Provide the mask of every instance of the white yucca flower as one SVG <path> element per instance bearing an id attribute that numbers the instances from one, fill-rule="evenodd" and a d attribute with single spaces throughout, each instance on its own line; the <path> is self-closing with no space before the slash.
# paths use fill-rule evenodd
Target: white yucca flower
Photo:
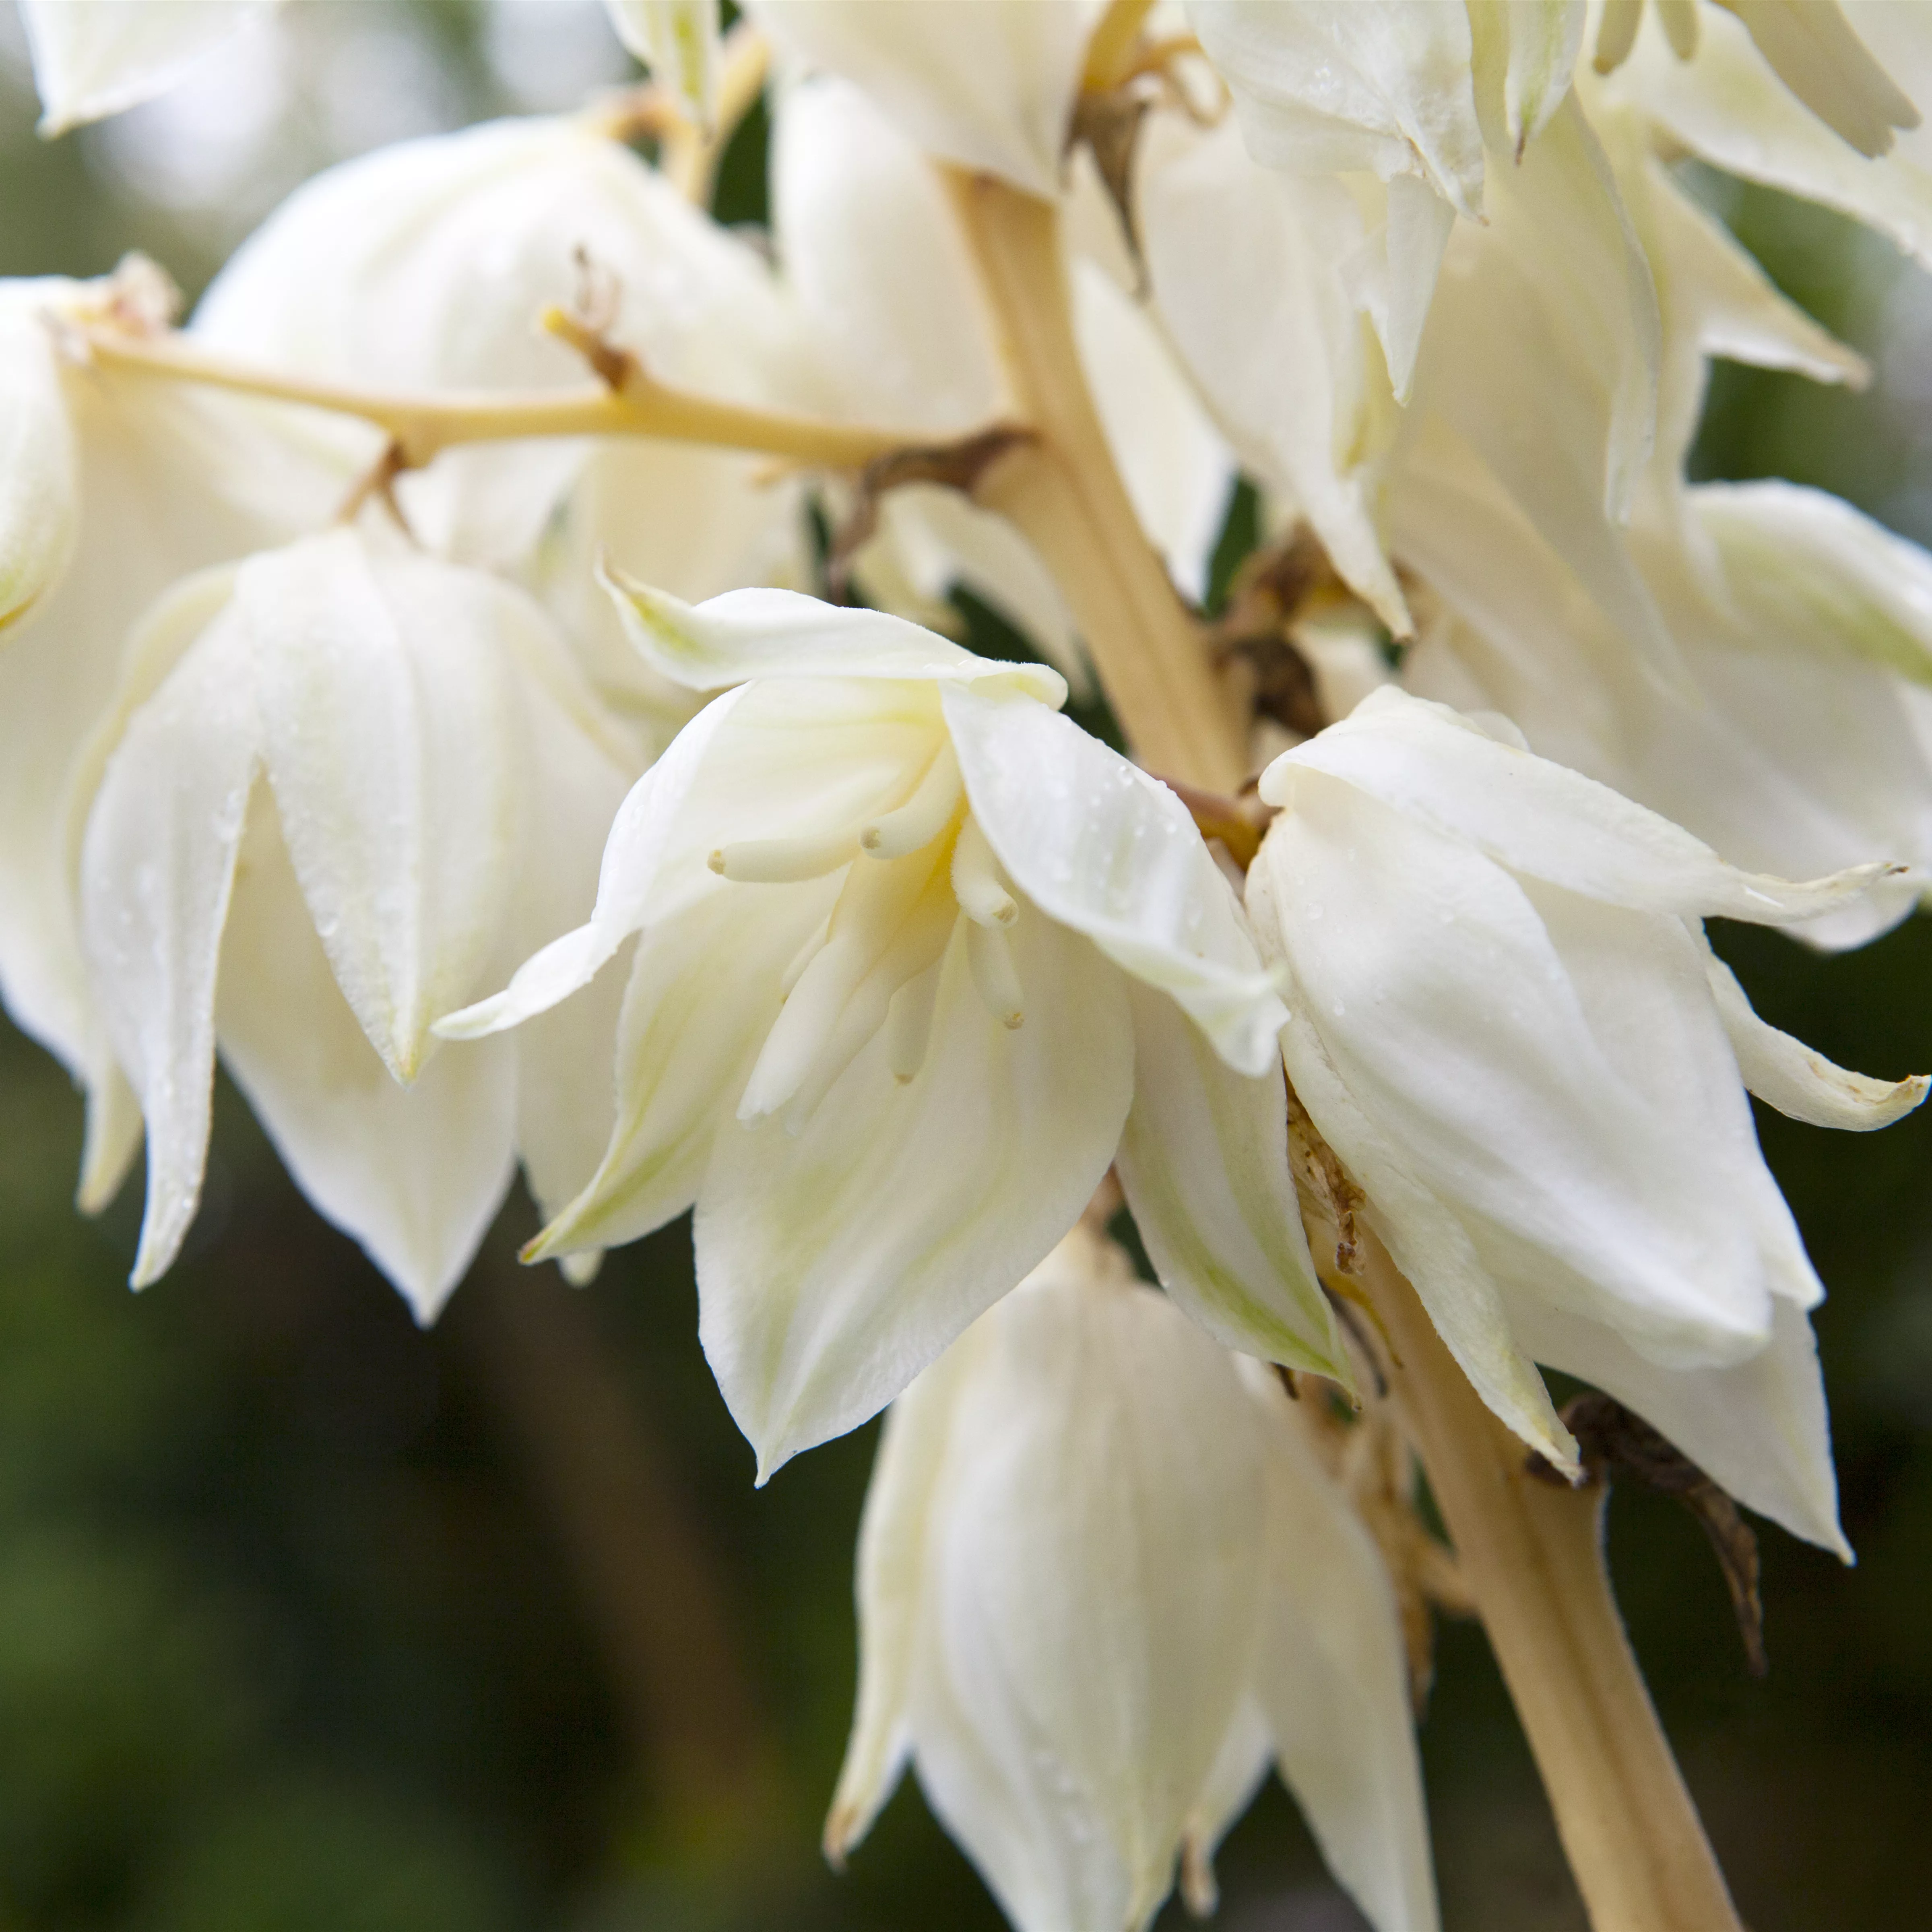
<path id="1" fill-rule="evenodd" d="M 1380 1932 L 1432 1932 L 1437 1922 L 1401 1640 L 1389 1583 L 1372 1544 L 1320 1462 L 1272 1372 L 1229 1355 L 1134 1276 L 1122 1251 L 1082 1226 L 913 1384 L 890 1412 L 866 1506 L 857 1562 L 862 1666 L 854 1724 L 825 1838 L 836 1862 L 861 1840 L 910 1762 L 935 1810 L 985 1875 L 1018 1932 L 1138 1932 L 1172 1886 L 1178 1854 L 1190 1904 L 1211 1910 L 1213 1849 L 1273 1763 L 1296 1795 L 1331 1868 Z"/>
<path id="2" fill-rule="evenodd" d="M 1739 872 L 1681 830 L 1586 778 L 1527 752 L 1515 735 L 1389 688 L 1268 768 L 1262 791 L 1282 808 L 1250 874 L 1248 899 L 1260 938 L 1291 976 L 1283 1051 L 1295 1092 L 1369 1197 L 1371 1216 L 1478 1390 L 1516 1432 L 1560 1465 L 1574 1457 L 1531 1358 L 1585 1377 L 1646 1416 L 1732 1493 L 1804 1537 L 1840 1550 L 1822 1393 L 1806 1316 L 1823 1293 L 1757 1148 L 1746 1089 L 1795 1118 L 1853 1130 L 1886 1125 L 1924 1099 L 1924 1078 L 1887 1083 L 1846 1072 L 1759 1020 L 1701 934 L 1706 916 L 1788 926 L 1857 898 L 1888 869 L 1876 865 L 1804 885 Z"/>
<path id="3" fill-rule="evenodd" d="M 197 341 L 239 358 L 380 388 L 421 393 L 580 388 L 591 378 L 581 357 L 538 326 L 546 309 L 588 305 L 615 346 L 637 353 L 654 378 L 736 403 L 810 404 L 817 399 L 808 352 L 790 307 L 758 251 L 693 208 L 669 183 L 592 122 L 561 117 L 503 122 L 398 145 L 323 172 L 296 193 L 236 254 L 201 302 L 192 325 Z M 447 451 L 428 470 L 398 479 L 396 495 L 418 538 L 446 556 L 520 572 L 541 589 L 608 694 L 656 727 L 668 695 L 649 682 L 591 584 L 591 560 L 599 553 L 696 598 L 746 583 L 802 578 L 802 520 L 796 484 L 773 484 L 754 455 L 643 440 L 550 440 Z M 358 424 L 344 430 L 344 463 L 367 469 L 380 455 L 381 440 Z"/>
<path id="4" fill-rule="evenodd" d="M 459 1280 L 501 1199 L 520 1150 L 538 1197 L 555 1204 L 580 1186 L 610 1118 L 596 1049 L 578 1034 L 440 1052 L 429 1025 L 588 902 L 600 837 L 634 770 L 538 606 L 498 579 L 423 557 L 380 528 L 319 536 L 188 579 L 155 607 L 134 638 L 115 711 L 90 749 L 80 866 L 82 940 L 109 1037 L 146 1120 L 148 1186 L 135 1285 L 155 1280 L 176 1256 L 200 1199 L 217 1047 L 310 1198 L 358 1239 L 426 1320 Z"/>
<path id="5" fill-rule="evenodd" d="M 1228 1344 L 1346 1378 L 1292 1202 L 1275 1040 L 1282 1011 L 1230 890 L 1178 799 L 1056 712 L 1066 688 L 1046 667 L 986 661 L 897 618 L 775 591 L 734 592 L 694 610 L 630 582 L 616 583 L 638 643 L 662 673 L 716 697 L 633 791 L 611 832 L 594 915 L 523 966 L 505 993 L 442 1024 L 460 1037 L 512 1026 L 574 994 L 638 934 L 617 1053 L 618 1123 L 599 1172 L 538 1244 L 542 1255 L 635 1239 L 695 1204 L 702 1336 L 728 1401 L 768 1473 L 793 1454 L 865 1420 L 1061 1238 L 1115 1159 L 1144 1239 L 1171 1292 Z"/>

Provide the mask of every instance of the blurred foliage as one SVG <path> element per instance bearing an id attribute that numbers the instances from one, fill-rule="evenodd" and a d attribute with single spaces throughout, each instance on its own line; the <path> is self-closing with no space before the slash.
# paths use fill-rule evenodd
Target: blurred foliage
<path id="1" fill-rule="evenodd" d="M 443 1322 L 424 1334 L 356 1250 L 307 1208 L 233 1092 L 221 1088 L 207 1199 L 183 1263 L 138 1300 L 123 1288 L 138 1217 L 138 1184 L 96 1223 L 70 1213 L 80 1109 L 56 1067 L 16 1034 L 0 1036 L 0 1925 L 22 1932 L 994 1932 L 999 1916 L 909 1785 L 839 1878 L 814 1850 L 843 1743 L 854 1676 L 850 1551 L 875 1430 L 812 1451 L 762 1492 L 698 1349 L 688 1235 L 682 1226 L 610 1256 L 594 1287 L 575 1295 L 509 1262 L 534 1216 L 517 1199 Z M 1856 1570 L 1766 1532 L 1771 1679 L 1747 1677 L 1719 1578 L 1694 1525 L 1662 1500 L 1618 1493 L 1610 1526 L 1620 1600 L 1748 1922 L 1761 1932 L 1909 1925 L 1932 1886 L 1922 1802 L 1932 1768 L 1932 1118 L 1870 1138 L 1830 1136 L 1767 1116 L 1763 1138 L 1833 1294 L 1819 1318 Z M 1700 476 L 1786 475 L 1838 490 L 1920 537 L 1932 535 L 1932 472 L 1918 392 L 1932 391 L 1924 280 L 1840 220 L 1706 176 L 1700 184 L 1789 292 L 1874 357 L 1888 380 L 1862 398 L 1743 370 L 1720 369 L 1696 462 Z M 1447 1628 L 1424 1742 L 1449 1928 L 1574 1932 L 1583 1924 L 1533 1770 L 1480 1633 Z M 216 209 L 143 194 L 137 141 L 99 130 L 40 145 L 26 94 L 0 70 L 0 273 L 96 272 L 139 244 L 196 288 L 236 238 Z M 1853 958 L 1822 959 L 1755 930 L 1719 935 L 1763 1012 L 1842 1061 L 1880 1074 L 1932 1066 L 1932 925 L 1921 920 Z M 353 88 L 406 28 L 440 78 L 423 100 L 391 104 L 389 134 L 461 122 L 512 105 L 480 6 L 383 8 L 385 40 L 344 38 L 377 9 L 298 9 Z M 1272 1786 L 1234 1833 L 1221 1862 L 1231 1932 L 1342 1932 L 1360 1923 L 1328 1883 L 1292 1804 Z M 254 171 L 274 190 L 352 146 L 309 92 L 291 98 L 279 160 Z M 720 177 L 720 214 L 754 221 L 762 210 L 763 118 L 743 130 Z M 1221 578 L 1254 540 L 1252 502 L 1231 518 Z M 600 1474 L 589 1502 L 560 1474 L 588 1450 Z M 705 1754 L 701 1718 L 715 1706 L 734 1755 Z M 643 1576 L 650 1598 L 628 1616 L 608 1580 Z M 983 610 L 965 610 L 978 644 L 1012 650 Z"/>

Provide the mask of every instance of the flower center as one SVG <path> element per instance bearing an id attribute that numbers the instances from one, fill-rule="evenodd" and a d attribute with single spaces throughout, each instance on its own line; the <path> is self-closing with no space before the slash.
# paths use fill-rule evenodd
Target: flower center
<path id="1" fill-rule="evenodd" d="M 969 807 L 952 745 L 946 741 L 892 806 L 821 836 L 736 842 L 710 854 L 710 868 L 728 880 L 746 884 L 796 883 L 848 869 L 836 902 L 783 975 L 784 1005 L 764 1043 L 737 1112 L 747 1121 L 782 1112 L 788 1129 L 799 1131 L 852 1060 L 883 1029 L 895 1080 L 908 1084 L 925 1064 L 944 956 L 961 918 L 970 976 L 988 1010 L 1010 1030 L 1024 1021 L 1022 991 L 1006 936 L 1020 910 Z"/>

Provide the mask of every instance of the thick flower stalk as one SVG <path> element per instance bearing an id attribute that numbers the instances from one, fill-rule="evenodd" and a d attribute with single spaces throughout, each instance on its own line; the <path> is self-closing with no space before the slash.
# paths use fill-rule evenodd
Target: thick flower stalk
<path id="1" fill-rule="evenodd" d="M 524 964 L 502 994 L 439 1023 L 445 1036 L 472 1038 L 518 1024 L 578 993 L 638 934 L 617 1046 L 618 1119 L 602 1165 L 531 1251 L 539 1256 L 599 1248 L 644 1234 L 695 1204 L 702 1337 L 728 1402 L 768 1474 L 794 1453 L 863 1421 L 1053 1247 L 1114 1162 L 1162 1280 L 1203 1326 L 1228 1344 L 1346 1380 L 1348 1372 L 1292 1208 L 1276 1035 L 1285 1016 L 1230 891 L 1179 799 L 1058 714 L 1065 686 L 1046 668 L 986 661 L 901 620 L 776 592 L 733 593 L 698 608 L 614 578 L 633 638 L 660 674 L 715 697 L 630 794 L 613 830 L 592 919 Z"/>

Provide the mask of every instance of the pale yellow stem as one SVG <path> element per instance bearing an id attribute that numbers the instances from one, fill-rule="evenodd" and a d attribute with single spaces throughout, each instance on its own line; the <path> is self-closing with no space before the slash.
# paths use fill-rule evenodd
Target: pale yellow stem
<path id="1" fill-rule="evenodd" d="M 974 488 L 977 500 L 1010 518 L 1033 542 L 1059 583 L 1114 712 L 1138 757 L 1160 773 L 1215 791 L 1236 791 L 1247 778 L 1249 762 L 1241 724 L 1214 680 L 1204 644 L 1143 533 L 1115 464 L 1085 382 L 1073 331 L 1055 206 L 991 178 L 950 168 L 941 170 L 978 270 L 1003 369 L 1017 416 L 1034 435 L 990 466 Z"/>
<path id="2" fill-rule="evenodd" d="M 1152 11 L 1155 0 L 1112 0 L 1090 38 L 1082 78 L 1083 92 L 1104 92 L 1122 83 L 1133 71 L 1135 48 L 1148 15 Z"/>
<path id="3" fill-rule="evenodd" d="M 591 436 L 639 436 L 767 454 L 814 466 L 850 470 L 928 437 L 734 404 L 682 392 L 654 380 L 632 358 L 622 357 L 619 381 L 550 391 L 408 394 L 367 388 L 232 361 L 181 334 L 140 336 L 98 326 L 82 331 L 92 360 L 106 368 L 164 380 L 183 381 L 358 418 L 386 432 L 395 448 L 399 467 L 421 467 L 442 451 L 464 444 L 524 438 Z"/>
<path id="4" fill-rule="evenodd" d="M 1415 1436 L 1423 1461 L 1549 1795 L 1563 1845 L 1596 1932 L 1740 1932 L 1726 1886 L 1664 1734 L 1612 1595 L 1603 1550 L 1604 1484 L 1576 1489 L 1531 1474 L 1529 1451 L 1490 1413 L 1452 1358 L 1414 1291 L 1372 1235 L 1363 1236 L 1359 1276 L 1397 1357 L 1390 1379 Z"/>

